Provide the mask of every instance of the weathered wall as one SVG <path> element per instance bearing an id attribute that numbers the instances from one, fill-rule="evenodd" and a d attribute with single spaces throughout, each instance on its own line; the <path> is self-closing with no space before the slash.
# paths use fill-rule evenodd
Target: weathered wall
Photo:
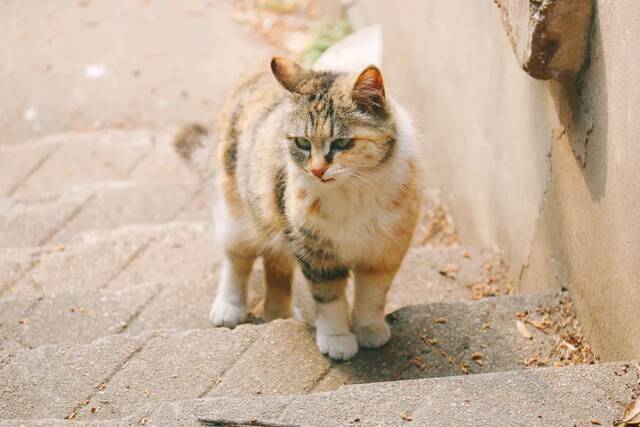
<path id="1" fill-rule="evenodd" d="M 516 279 L 527 258 L 549 173 L 548 153 L 555 119 L 553 102 L 545 88 L 547 83 L 532 79 L 518 67 L 503 28 L 498 8 L 489 0 L 409 0 L 399 8 L 397 3 L 383 0 L 359 1 L 352 15 L 356 26 L 377 23 L 383 24 L 385 43 L 383 70 L 389 88 L 413 112 L 423 138 L 427 168 L 427 186 L 441 188 L 450 205 L 464 239 L 504 250 L 510 257 Z"/>
<path id="2" fill-rule="evenodd" d="M 573 113 L 561 118 L 565 129 L 578 128 L 577 132 L 566 131 L 552 145 L 552 176 L 533 245 L 530 265 L 525 271 L 521 286 L 525 291 L 543 289 L 546 283 L 564 283 L 572 290 L 582 322 L 597 350 L 605 360 L 639 358 L 640 352 L 640 151 L 640 8 L 635 0 L 600 0 L 597 5 L 591 51 L 591 63 L 579 86 L 581 90 L 581 104 L 573 108 Z M 560 88 L 552 87 L 560 113 L 567 108 Z M 577 155 L 584 151 L 584 162 Z"/>
<path id="3" fill-rule="evenodd" d="M 572 291 L 581 321 L 602 360 L 640 358 L 640 261 L 640 144 L 640 8 L 635 0 L 597 0 L 590 64 L 576 88 L 534 80 L 520 69 L 510 47 L 497 10 L 492 1 L 444 0 L 409 0 L 402 6 L 382 0 L 362 1 L 353 14 L 357 24 L 382 23 L 385 27 L 385 71 L 388 84 L 412 109 L 423 132 L 429 182 L 447 195 L 464 239 L 502 248 L 510 258 L 513 274 L 523 291 L 541 291 L 566 287 Z"/>

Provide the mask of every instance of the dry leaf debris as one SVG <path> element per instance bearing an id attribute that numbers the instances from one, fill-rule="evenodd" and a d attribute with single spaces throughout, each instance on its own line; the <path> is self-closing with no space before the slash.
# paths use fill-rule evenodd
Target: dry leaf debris
<path id="1" fill-rule="evenodd" d="M 516 321 L 516 326 L 519 333 L 526 339 L 533 339 L 533 337 L 527 328 L 523 321 L 519 320 Z"/>
<path id="2" fill-rule="evenodd" d="M 439 273 L 443 276 L 453 279 L 456 279 L 457 272 L 459 271 L 459 266 L 455 264 L 450 263 L 439 269 Z"/>
<path id="3" fill-rule="evenodd" d="M 577 318 L 573 304 L 569 297 L 564 295 L 557 306 L 547 307 L 538 307 L 534 313 L 520 312 L 516 314 L 518 329 L 523 336 L 525 335 L 521 329 L 520 325 L 524 326 L 528 333 L 525 324 L 530 325 L 546 335 L 552 337 L 551 350 L 542 355 L 539 351 L 527 357 L 523 361 L 524 366 L 554 366 L 558 367 L 597 363 L 598 359 L 595 355 L 589 343 L 587 343 Z"/>
<path id="4" fill-rule="evenodd" d="M 472 292 L 471 300 L 479 300 L 488 297 L 492 297 L 502 295 L 509 295 L 513 293 L 512 283 L 509 274 L 509 268 L 505 258 L 499 254 L 495 254 L 490 261 L 485 264 L 482 275 L 482 280 L 471 284 L 467 286 Z"/>
<path id="5" fill-rule="evenodd" d="M 420 242 L 424 245 L 443 246 L 450 246 L 458 244 L 460 240 L 457 234 L 454 223 L 447 207 L 443 202 L 436 202 L 435 206 L 431 209 L 427 209 L 425 214 L 419 225 L 419 231 L 417 234 L 423 236 Z"/>

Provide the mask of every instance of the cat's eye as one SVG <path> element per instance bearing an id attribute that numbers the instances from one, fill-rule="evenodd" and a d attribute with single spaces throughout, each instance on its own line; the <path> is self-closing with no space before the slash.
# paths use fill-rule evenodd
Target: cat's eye
<path id="1" fill-rule="evenodd" d="M 294 138 L 293 138 L 295 143 L 298 148 L 304 151 L 310 151 L 311 149 L 311 144 L 309 140 L 305 138 L 301 137 L 296 137 Z"/>
<path id="2" fill-rule="evenodd" d="M 353 139 L 349 138 L 341 138 L 335 140 L 331 142 L 331 148 L 335 150 L 346 150 L 352 147 L 353 145 Z"/>

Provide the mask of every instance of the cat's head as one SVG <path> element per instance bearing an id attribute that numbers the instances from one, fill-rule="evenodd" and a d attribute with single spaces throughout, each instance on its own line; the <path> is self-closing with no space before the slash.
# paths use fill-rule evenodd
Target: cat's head
<path id="1" fill-rule="evenodd" d="M 386 97 L 382 76 L 378 68 L 370 65 L 358 75 L 340 74 L 308 70 L 289 59 L 278 57 L 271 61 L 272 72 L 281 85 L 290 92 L 293 105 L 289 119 L 284 123 L 283 128 L 291 160 L 319 183 L 358 183 L 366 180 L 367 176 L 382 167 L 394 156 L 396 148 L 396 128 L 392 112 Z"/>

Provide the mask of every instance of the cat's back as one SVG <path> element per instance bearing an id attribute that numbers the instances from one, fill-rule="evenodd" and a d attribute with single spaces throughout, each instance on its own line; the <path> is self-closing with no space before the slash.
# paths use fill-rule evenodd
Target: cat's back
<path id="1" fill-rule="evenodd" d="M 220 119 L 218 156 L 219 180 L 227 202 L 235 206 L 236 210 L 259 210 L 262 216 L 269 210 L 267 206 L 255 206 L 266 202 L 258 195 L 273 187 L 272 183 L 285 160 L 284 153 L 279 153 L 280 147 L 278 136 L 289 98 L 286 93 L 270 73 L 263 72 L 251 75 L 241 80 L 228 98 Z"/>

